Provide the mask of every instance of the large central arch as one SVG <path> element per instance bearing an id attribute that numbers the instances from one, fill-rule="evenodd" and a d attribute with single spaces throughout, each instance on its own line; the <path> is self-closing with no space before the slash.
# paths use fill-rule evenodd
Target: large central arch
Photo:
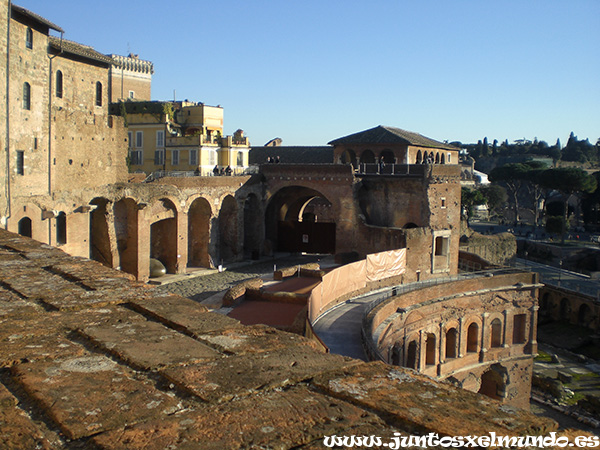
<path id="1" fill-rule="evenodd" d="M 320 192 L 310 188 L 299 186 L 290 186 L 281 189 L 271 197 L 266 210 L 265 219 L 265 225 L 266 239 L 270 241 L 274 250 L 281 251 L 315 253 L 335 253 L 335 245 L 336 225 L 331 202 Z"/>

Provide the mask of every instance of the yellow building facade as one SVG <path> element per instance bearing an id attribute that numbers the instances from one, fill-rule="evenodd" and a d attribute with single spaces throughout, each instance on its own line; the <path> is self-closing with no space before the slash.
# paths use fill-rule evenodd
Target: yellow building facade
<path id="1" fill-rule="evenodd" d="M 113 112 L 123 116 L 128 130 L 129 162 L 130 171 L 149 174 L 157 172 L 191 172 L 195 175 L 208 176 L 218 174 L 227 175 L 242 174 L 248 167 L 249 142 L 241 130 L 236 131 L 233 136 L 223 136 L 223 108 L 219 106 L 209 106 L 202 103 L 184 102 L 137 102 L 130 101 L 112 104 Z"/>

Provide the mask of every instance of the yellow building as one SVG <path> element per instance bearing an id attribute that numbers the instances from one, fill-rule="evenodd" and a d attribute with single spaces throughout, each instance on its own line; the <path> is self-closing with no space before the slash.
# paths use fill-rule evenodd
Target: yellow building
<path id="1" fill-rule="evenodd" d="M 112 104 L 113 112 L 123 116 L 128 130 L 129 159 L 130 171 L 148 174 L 161 171 L 174 172 L 191 172 L 196 175 L 213 175 L 215 166 L 220 174 L 242 174 L 248 167 L 249 142 L 241 130 L 236 131 L 233 136 L 223 136 L 223 108 L 219 106 L 209 106 L 202 103 L 186 102 L 142 102 L 128 101 Z"/>

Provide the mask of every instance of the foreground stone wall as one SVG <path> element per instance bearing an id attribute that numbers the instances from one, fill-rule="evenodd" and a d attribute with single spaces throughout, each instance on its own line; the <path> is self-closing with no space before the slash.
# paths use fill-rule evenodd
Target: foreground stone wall
<path id="1" fill-rule="evenodd" d="M 126 275 L 89 260 L 70 257 L 58 249 L 0 230 L 0 442 L 0 447 L 15 449 L 138 449 L 153 450 L 197 448 L 223 450 L 244 448 L 323 449 L 322 437 L 335 434 L 391 436 L 395 430 L 404 434 L 434 432 L 443 435 L 470 435 L 494 432 L 501 435 L 545 434 L 556 428 L 553 422 L 532 415 L 408 370 L 377 363 L 366 363 L 320 352 L 310 340 L 263 326 L 244 327 L 231 318 L 208 312 L 193 300 L 161 294 L 141 284 L 129 281 Z"/>

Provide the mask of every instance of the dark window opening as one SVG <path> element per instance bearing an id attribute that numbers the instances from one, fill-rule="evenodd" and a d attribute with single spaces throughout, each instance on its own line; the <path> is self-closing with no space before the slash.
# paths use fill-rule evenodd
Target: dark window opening
<path id="1" fill-rule="evenodd" d="M 64 212 L 60 212 L 56 218 L 56 240 L 58 245 L 62 245 L 67 243 L 67 230 L 66 215 Z"/>
<path id="2" fill-rule="evenodd" d="M 96 106 L 102 106 L 102 83 L 98 82 L 96 84 Z"/>
<path id="3" fill-rule="evenodd" d="M 17 174 L 20 175 L 24 175 L 24 151 L 18 151 L 16 152 L 17 162 Z"/>
<path id="4" fill-rule="evenodd" d="M 23 109 L 28 110 L 32 109 L 31 108 L 31 87 L 29 83 L 25 82 L 23 85 Z"/>
<path id="5" fill-rule="evenodd" d="M 26 48 L 31 49 L 33 48 L 33 31 L 31 28 L 27 28 L 26 35 Z"/>
<path id="6" fill-rule="evenodd" d="M 59 69 L 56 74 L 56 97 L 61 98 L 63 97 L 63 75 L 61 71 Z"/>

